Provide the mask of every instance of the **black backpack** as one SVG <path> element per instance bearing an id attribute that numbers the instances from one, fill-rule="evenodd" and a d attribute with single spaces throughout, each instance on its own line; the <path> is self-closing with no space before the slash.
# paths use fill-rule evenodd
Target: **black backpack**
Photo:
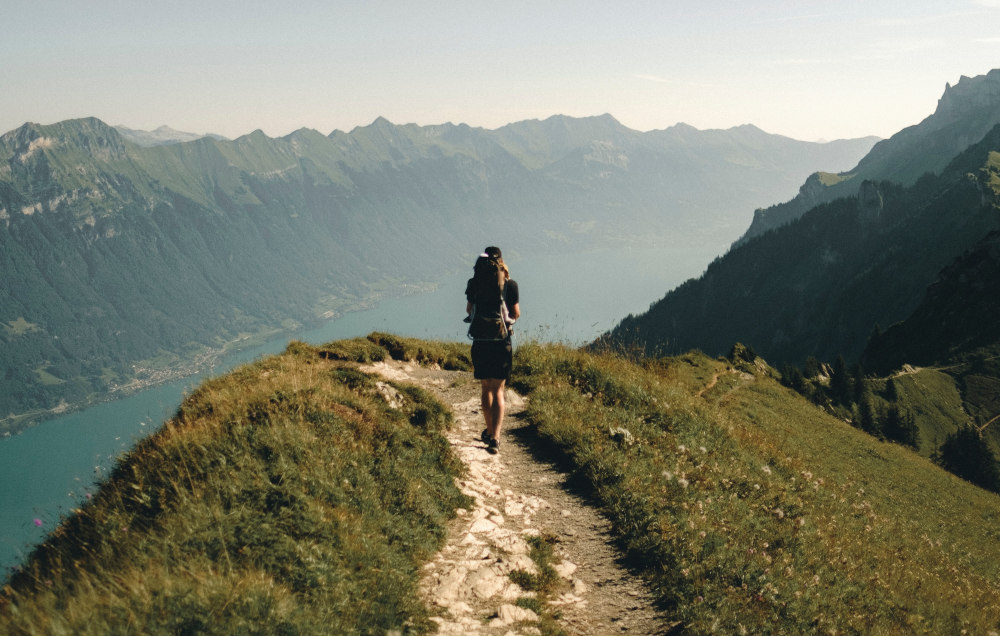
<path id="1" fill-rule="evenodd" d="M 477 309 L 478 303 L 473 303 L 472 312 L 469 321 L 468 338 L 474 341 L 501 341 L 510 338 L 511 331 L 505 299 L 504 288 L 501 288 L 499 298 L 499 318 L 477 315 Z"/>

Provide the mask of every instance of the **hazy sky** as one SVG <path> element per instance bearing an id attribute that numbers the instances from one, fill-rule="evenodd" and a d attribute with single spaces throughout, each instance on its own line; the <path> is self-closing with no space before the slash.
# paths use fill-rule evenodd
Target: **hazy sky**
<path id="1" fill-rule="evenodd" d="M 291 2 L 244 0 L 4 0 L 0 32 L 0 133 L 30 122 L 47 123 L 86 116 L 143 130 L 166 124 L 179 130 L 235 137 L 258 129 L 277 137 L 302 127 L 347 131 L 383 116 L 396 123 L 462 123 L 489 128 L 557 114 L 584 116 L 610 113 L 625 125 L 638 130 L 662 129 L 682 121 L 703 130 L 752 123 L 770 132 L 808 140 L 892 134 L 932 113 L 946 84 L 1000 67 L 1000 0 L 830 0 L 552 1 L 298 0 Z"/>

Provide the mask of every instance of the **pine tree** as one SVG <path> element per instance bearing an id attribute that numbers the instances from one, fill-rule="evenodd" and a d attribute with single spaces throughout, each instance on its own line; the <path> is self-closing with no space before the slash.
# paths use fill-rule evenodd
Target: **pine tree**
<path id="1" fill-rule="evenodd" d="M 838 355 L 833 367 L 830 384 L 832 401 L 845 405 L 851 404 L 851 378 L 845 361 L 842 355 Z"/>
<path id="2" fill-rule="evenodd" d="M 803 373 L 804 377 L 808 379 L 814 379 L 820 375 L 821 369 L 819 361 L 813 356 L 806 357 Z"/>
<path id="3" fill-rule="evenodd" d="M 1000 469 L 994 454 L 979 432 L 971 427 L 964 427 L 948 436 L 933 458 L 940 466 L 958 476 L 983 488 L 1000 493 Z"/>
<path id="4" fill-rule="evenodd" d="M 876 408 L 874 398 L 870 392 L 865 390 L 860 398 L 858 402 L 858 409 L 859 425 L 862 430 L 871 435 L 878 437 L 882 437 L 882 433 Z"/>
<path id="5" fill-rule="evenodd" d="M 914 416 L 910 411 L 901 409 L 898 405 L 893 404 L 888 410 L 882 426 L 882 432 L 889 440 L 917 449 L 919 448 L 919 429 L 916 424 Z"/>

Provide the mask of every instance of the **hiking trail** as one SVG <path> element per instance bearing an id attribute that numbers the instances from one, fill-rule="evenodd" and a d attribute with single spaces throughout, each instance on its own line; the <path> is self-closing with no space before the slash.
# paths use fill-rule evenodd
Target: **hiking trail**
<path id="1" fill-rule="evenodd" d="M 506 410 L 499 454 L 489 455 L 479 437 L 484 425 L 480 407 L 480 386 L 470 373 L 422 367 L 414 363 L 386 361 L 360 367 L 362 371 L 378 374 L 387 379 L 415 384 L 431 392 L 453 410 L 454 421 L 446 436 L 467 470 L 457 485 L 475 501 L 471 509 L 458 511 L 458 517 L 450 525 L 445 546 L 424 567 L 419 588 L 441 634 L 525 636 L 541 634 L 538 614 L 516 604 L 517 599 L 534 594 L 521 589 L 507 575 L 514 570 L 537 572 L 525 537 L 542 535 L 555 537 L 556 570 L 561 578 L 559 592 L 548 603 L 559 614 L 557 625 L 568 635 L 597 634 L 668 634 L 680 627 L 656 607 L 643 581 L 621 564 L 622 554 L 615 546 L 608 521 L 567 484 L 568 476 L 547 460 L 533 454 L 531 440 L 533 429 L 520 416 L 527 401 L 508 387 L 506 394 Z"/>

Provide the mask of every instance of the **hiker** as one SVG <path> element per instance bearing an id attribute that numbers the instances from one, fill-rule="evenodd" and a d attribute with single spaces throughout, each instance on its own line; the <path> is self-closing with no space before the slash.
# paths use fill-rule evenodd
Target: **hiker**
<path id="1" fill-rule="evenodd" d="M 496 454 L 499 450 L 499 439 L 505 409 L 504 398 L 505 383 L 510 379 L 512 360 L 512 348 L 511 329 L 520 314 L 518 285 L 514 280 L 510 280 L 509 271 L 503 261 L 499 247 L 490 246 L 478 257 L 474 266 L 474 276 L 468 281 L 466 289 L 466 321 L 470 323 L 469 335 L 473 340 L 471 351 L 475 378 L 481 380 L 481 404 L 486 426 L 480 437 L 487 446 L 488 452 Z"/>

